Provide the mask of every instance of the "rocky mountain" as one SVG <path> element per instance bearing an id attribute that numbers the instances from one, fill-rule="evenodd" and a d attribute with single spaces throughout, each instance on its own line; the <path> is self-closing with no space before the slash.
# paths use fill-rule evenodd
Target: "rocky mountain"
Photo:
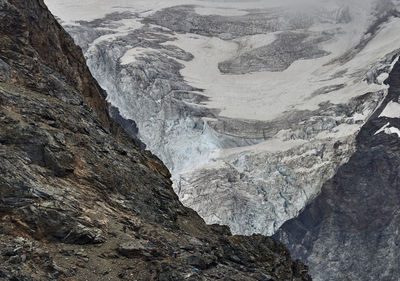
<path id="1" fill-rule="evenodd" d="M 0 234 L 0 280 L 58 280 L 311 280 L 307 273 L 307 267 L 300 262 L 292 260 L 288 251 L 281 243 L 262 235 L 244 236 L 232 236 L 228 227 L 207 224 L 192 210 L 183 206 L 173 190 L 169 171 L 157 157 L 143 149 L 143 144 L 133 138 L 109 116 L 109 106 L 105 100 L 105 94 L 90 73 L 81 50 L 53 17 L 42 0 L 0 0 Z M 136 134 L 134 122 L 125 122 L 132 135 Z M 112 109 L 117 118 L 120 111 Z"/>
<path id="2" fill-rule="evenodd" d="M 400 241 L 399 237 L 400 225 L 399 218 L 400 194 L 400 106 L 399 102 L 400 84 L 400 63 L 397 62 L 387 81 L 390 86 L 389 92 L 385 100 L 380 107 L 363 127 L 357 137 L 357 147 L 356 151 L 345 165 L 341 166 L 333 178 L 323 185 L 321 194 L 296 218 L 285 223 L 277 233 L 275 237 L 286 243 L 295 256 L 307 261 L 312 269 L 313 280 L 329 281 L 334 280 L 374 280 L 387 281 L 398 280 L 400 276 Z"/>
<path id="3" fill-rule="evenodd" d="M 174 189 L 184 204 L 195 209 L 209 223 L 228 224 L 235 234 L 263 233 L 275 236 L 288 244 L 298 258 L 307 259 L 315 280 L 397 280 L 398 258 L 395 253 L 397 235 L 396 178 L 397 167 L 395 157 L 397 104 L 393 99 L 394 78 L 399 54 L 399 0 L 270 0 L 266 1 L 204 0 L 121 0 L 86 2 L 74 0 L 47 0 L 48 5 L 84 52 L 89 68 L 107 93 L 107 99 L 118 111 L 119 120 L 125 119 L 138 137 L 162 160 L 171 171 Z M 386 155 L 395 158 L 386 165 L 380 159 Z M 377 118 L 387 103 L 384 115 Z M 378 221 L 381 216 L 385 218 L 384 223 Z M 385 83 L 391 72 L 391 79 Z"/>
<path id="4" fill-rule="evenodd" d="M 121 117 L 136 122 L 139 137 L 171 170 L 175 191 L 185 205 L 194 208 L 209 223 L 219 223 L 229 225 L 234 233 L 247 234 L 257 233 L 272 234 L 286 221 L 294 217 L 320 193 L 322 185 L 350 158 L 356 147 L 355 139 L 358 132 L 387 94 L 387 86 L 382 83 L 399 51 L 396 45 L 400 21 L 397 17 L 397 4 L 391 1 L 360 0 L 298 1 L 295 6 L 292 1 L 181 1 L 119 0 L 95 2 L 48 0 L 48 4 L 77 43 L 82 47 L 92 73 L 107 92 L 107 100 L 118 110 Z"/>

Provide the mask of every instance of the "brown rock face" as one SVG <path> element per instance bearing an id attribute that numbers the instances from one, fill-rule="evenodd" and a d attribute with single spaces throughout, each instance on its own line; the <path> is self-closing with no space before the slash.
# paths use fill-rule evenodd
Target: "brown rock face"
<path id="1" fill-rule="evenodd" d="M 87 69 L 82 53 L 49 12 L 41 0 L 0 0 L 0 270 L 0 280 L 300 280 L 310 280 L 306 268 L 301 262 L 292 260 L 286 248 L 271 238 L 257 235 L 250 237 L 232 236 L 228 228 L 221 226 L 207 226 L 197 214 L 181 204 L 172 189 L 169 172 L 160 160 L 147 151 L 142 150 L 139 143 L 128 136 L 108 115 L 108 107 L 102 91 Z"/>
<path id="2" fill-rule="evenodd" d="M 110 121 L 107 113 L 108 106 L 103 97 L 104 93 L 92 76 L 86 64 L 80 48 L 74 44 L 72 39 L 60 26 L 51 14 L 42 12 L 47 9 L 43 1 L 31 1 L 17 0 L 8 2 L 2 1 L 2 28 L 0 32 L 2 39 L 2 56 L 9 59 L 14 58 L 18 54 L 26 63 L 16 77 L 18 84 L 28 86 L 37 90 L 46 90 L 45 79 L 37 77 L 34 79 L 38 82 L 32 85 L 32 76 L 42 74 L 38 64 L 40 63 L 48 67 L 60 74 L 68 83 L 73 89 L 78 91 L 84 96 L 85 102 L 95 110 L 104 127 L 110 128 Z M 23 9 L 29 11 L 29 14 L 22 13 Z M 42 36 L 45 32 L 46 36 Z"/>

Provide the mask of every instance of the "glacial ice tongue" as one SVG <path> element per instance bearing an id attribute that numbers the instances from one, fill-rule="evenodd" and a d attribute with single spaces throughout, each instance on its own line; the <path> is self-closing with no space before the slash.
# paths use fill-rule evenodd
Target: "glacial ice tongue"
<path id="1" fill-rule="evenodd" d="M 141 140 L 164 161 L 172 172 L 175 190 L 184 204 L 193 208 L 209 223 L 228 224 L 234 233 L 249 234 L 254 233 L 273 234 L 282 223 L 295 216 L 318 194 L 323 183 L 335 174 L 338 167 L 347 161 L 354 150 L 354 139 L 360 128 L 380 104 L 387 93 L 387 87 L 383 82 L 399 53 L 396 47 L 399 39 L 400 19 L 393 16 L 397 9 L 398 1 L 333 0 L 325 1 L 288 1 L 134 0 L 81 1 L 75 0 L 47 0 L 46 4 L 83 49 L 92 73 L 107 92 L 109 102 L 120 111 L 121 116 L 136 122 Z M 388 115 L 396 111 L 388 107 Z"/>

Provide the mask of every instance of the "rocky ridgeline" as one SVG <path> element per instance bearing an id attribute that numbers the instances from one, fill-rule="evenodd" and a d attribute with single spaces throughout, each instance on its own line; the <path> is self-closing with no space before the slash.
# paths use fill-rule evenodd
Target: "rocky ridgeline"
<path id="1" fill-rule="evenodd" d="M 110 118 L 103 92 L 89 72 L 81 51 L 48 11 L 42 0 L 0 0 L 0 192 L 0 280 L 221 280 L 311 280 L 307 273 L 307 267 L 300 262 L 292 260 L 288 251 L 283 245 L 269 237 L 257 235 L 249 237 L 232 235 L 227 227 L 215 225 L 207 226 L 197 214 L 180 203 L 171 186 L 170 174 L 161 161 L 149 152 L 141 150 L 141 143 L 133 139 Z"/>

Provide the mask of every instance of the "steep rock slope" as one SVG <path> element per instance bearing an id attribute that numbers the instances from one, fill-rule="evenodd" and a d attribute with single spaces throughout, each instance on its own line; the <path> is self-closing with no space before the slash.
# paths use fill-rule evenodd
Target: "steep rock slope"
<path id="1" fill-rule="evenodd" d="M 107 100 L 118 109 L 121 117 L 136 122 L 140 138 L 170 169 L 176 192 L 184 204 L 193 208 L 209 223 L 220 223 L 229 225 L 234 233 L 246 234 L 257 233 L 272 234 L 287 220 L 296 216 L 320 191 L 322 186 L 354 152 L 356 134 L 387 95 L 387 87 L 382 82 L 399 52 L 398 45 L 400 22 L 396 1 L 385 0 L 269 1 L 167 0 L 163 1 L 143 0 L 102 0 L 91 2 L 76 0 L 47 0 L 48 4 L 74 39 L 83 49 L 92 73 L 107 92 Z"/>
<path id="2" fill-rule="evenodd" d="M 180 203 L 171 186 L 170 173 L 160 160 L 149 152 L 140 149 L 141 144 L 128 136 L 108 115 L 108 106 L 104 99 L 102 91 L 90 74 L 81 51 L 49 12 L 42 0 L 0 0 L 0 226 L 0 280 L 258 280 L 310 280 L 305 266 L 300 261 L 292 261 L 286 247 L 270 238 L 257 235 L 249 237 L 231 235 L 228 228 L 216 225 L 207 226 L 197 214 Z"/>
<path id="3" fill-rule="evenodd" d="M 296 257 L 304 259 L 310 264 L 314 280 L 328 281 L 343 280 L 366 281 L 370 280 L 391 281 L 398 280 L 400 276 L 400 216 L 400 109 L 400 63 L 397 63 L 386 82 L 390 85 L 389 93 L 383 104 L 363 127 L 357 138 L 357 150 L 347 163 L 340 168 L 335 176 L 323 186 L 321 194 L 296 218 L 285 223 L 277 233 L 275 237 L 286 243 Z"/>

